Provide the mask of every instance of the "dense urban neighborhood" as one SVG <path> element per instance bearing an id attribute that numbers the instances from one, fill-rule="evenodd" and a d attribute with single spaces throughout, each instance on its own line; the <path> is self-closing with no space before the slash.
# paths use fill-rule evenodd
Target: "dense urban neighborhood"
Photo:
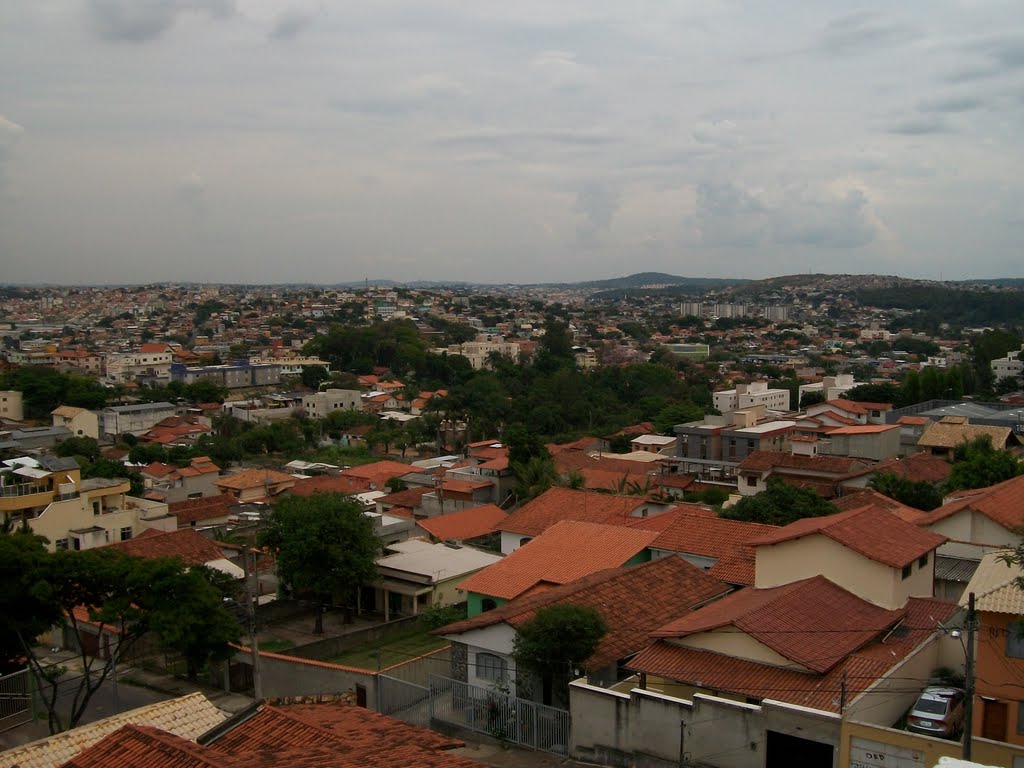
<path id="1" fill-rule="evenodd" d="M 1024 285 L 1015 280 L 946 283 L 873 275 L 805 274 L 748 282 L 644 273 L 614 280 L 542 285 L 452 284 L 41 286 L 0 286 L 0 615 L 0 766 L 21 766 L 556 765 L 866 768 L 930 766 L 953 756 L 987 765 L 1024 766 Z M 158 692 L 161 700 L 132 709 L 122 691 L 136 685 Z M 502 745 L 485 757 L 476 742 Z"/>

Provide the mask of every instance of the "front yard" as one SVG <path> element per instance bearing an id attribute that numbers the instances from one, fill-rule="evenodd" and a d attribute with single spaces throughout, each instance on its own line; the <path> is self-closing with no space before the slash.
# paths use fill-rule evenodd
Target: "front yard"
<path id="1" fill-rule="evenodd" d="M 381 669 L 421 656 L 444 647 L 450 642 L 444 638 L 430 635 L 425 627 L 417 625 L 405 632 L 389 639 L 369 642 L 326 660 L 332 663 L 372 670 Z"/>

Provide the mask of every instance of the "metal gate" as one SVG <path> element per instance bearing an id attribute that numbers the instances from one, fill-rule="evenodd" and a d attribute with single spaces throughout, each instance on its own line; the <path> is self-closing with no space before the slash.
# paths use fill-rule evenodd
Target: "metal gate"
<path id="1" fill-rule="evenodd" d="M 568 752 L 571 721 L 569 712 L 505 694 L 501 692 L 443 677 L 431 675 L 429 679 L 430 718 L 465 728 L 525 747 L 567 756 Z"/>
<path id="2" fill-rule="evenodd" d="M 407 722 L 429 728 L 430 715 L 428 701 L 430 692 L 427 687 L 384 675 L 377 675 L 376 681 L 377 701 L 377 708 L 380 713 L 392 716 Z"/>
<path id="3" fill-rule="evenodd" d="M 6 731 L 33 720 L 32 685 L 30 672 L 27 668 L 0 678 L 0 732 Z"/>

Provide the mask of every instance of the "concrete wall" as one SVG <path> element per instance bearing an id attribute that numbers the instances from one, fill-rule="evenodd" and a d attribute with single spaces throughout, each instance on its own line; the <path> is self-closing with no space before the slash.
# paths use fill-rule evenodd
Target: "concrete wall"
<path id="1" fill-rule="evenodd" d="M 943 665 L 942 646 L 937 635 L 929 638 L 901 663 L 894 668 L 887 677 L 853 699 L 847 706 L 846 715 L 851 718 L 885 727 L 892 726 L 910 709 L 923 689 L 927 686 L 934 670 Z"/>
<path id="2" fill-rule="evenodd" d="M 838 768 L 882 768 L 887 765 L 920 766 L 924 768 L 939 765 L 939 759 L 944 756 L 958 758 L 962 756 L 962 747 L 959 742 L 918 735 L 905 731 L 865 724 L 848 718 L 842 725 Z M 1018 758 L 1024 759 L 1024 748 L 975 737 L 972 741 L 972 763 L 988 766 L 1013 766 Z"/>
<path id="3" fill-rule="evenodd" d="M 263 695 L 267 697 L 283 697 L 325 694 L 338 695 L 355 691 L 357 684 L 366 688 L 368 707 L 373 708 L 376 701 L 376 672 L 298 658 L 272 653 L 260 652 L 260 669 L 262 677 Z M 241 652 L 235 656 L 235 662 L 252 665 L 251 653 Z"/>
<path id="4" fill-rule="evenodd" d="M 573 719 L 570 753 L 573 758 L 623 766 L 652 767 L 677 766 L 686 761 L 690 764 L 727 765 L 731 768 L 763 768 L 766 758 L 767 731 L 774 731 L 834 745 L 835 751 L 834 765 L 838 763 L 840 736 L 840 718 L 836 715 L 768 700 L 755 705 L 699 694 L 683 699 L 634 688 L 627 693 L 595 687 L 578 680 L 570 684 L 570 707 Z"/>
<path id="5" fill-rule="evenodd" d="M 418 616 L 410 616 L 374 626 L 366 629 L 301 645 L 288 650 L 288 655 L 303 659 L 318 660 L 337 656 L 350 649 L 371 641 L 385 640 L 407 631 L 416 625 L 419 620 Z"/>
<path id="6" fill-rule="evenodd" d="M 980 560 L 985 553 L 1000 548 L 1013 548 L 1021 541 L 1021 537 L 982 515 L 968 510 L 964 510 L 928 526 L 932 531 L 948 537 L 950 541 L 939 547 L 939 554 L 970 559 Z"/>
<path id="7" fill-rule="evenodd" d="M 684 647 L 702 650 L 786 668 L 804 669 L 774 650 L 765 645 L 744 632 L 739 632 L 731 625 L 723 628 L 699 633 L 680 638 L 673 638 L 668 642 Z"/>

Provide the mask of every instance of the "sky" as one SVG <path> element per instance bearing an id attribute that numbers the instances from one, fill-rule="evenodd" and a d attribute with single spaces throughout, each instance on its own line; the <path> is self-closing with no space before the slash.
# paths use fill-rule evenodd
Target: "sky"
<path id="1" fill-rule="evenodd" d="M 837 1 L 624 0 L 344 0 L 5 0 L 0 3 L 0 283 L 315 282 L 386 279 L 520 283 L 599 279 L 652 270 L 685 276 L 756 278 L 795 273 L 877 273 L 936 279 L 1024 277 L 1024 19 L 1019 0 L 913 0 L 852 4 Z"/>

